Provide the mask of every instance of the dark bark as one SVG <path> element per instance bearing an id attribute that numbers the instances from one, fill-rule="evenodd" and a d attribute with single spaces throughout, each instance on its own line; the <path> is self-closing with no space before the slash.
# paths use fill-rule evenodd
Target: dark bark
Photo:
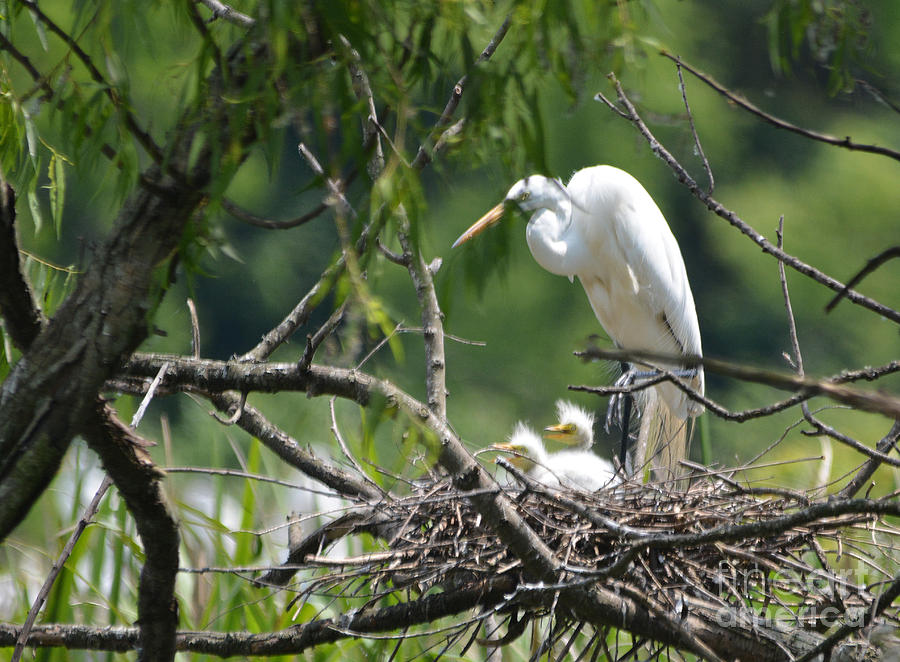
<path id="1" fill-rule="evenodd" d="M 13 367 L 0 392 L 0 540 L 20 522 L 55 473 L 69 444 L 92 414 L 97 392 L 106 380 L 147 335 L 147 316 L 154 297 L 150 287 L 152 272 L 174 249 L 202 195 L 197 189 L 183 188 L 167 177 L 152 173 L 150 178 L 160 183 L 152 193 L 143 187 L 126 204 L 113 231 L 71 294 Z"/>
<path id="2" fill-rule="evenodd" d="M 173 135 L 164 173 L 155 165 L 142 175 L 140 187 L 127 199 L 109 236 L 100 246 L 72 294 L 65 300 L 12 370 L 0 389 L 0 541 L 18 524 L 53 477 L 72 438 L 83 431 L 92 414 L 99 389 L 148 335 L 149 315 L 162 293 L 152 279 L 155 271 L 174 254 L 185 230 L 202 199 L 213 168 L 226 165 L 217 162 L 209 138 L 195 154 L 190 154 L 197 132 L 213 127 L 217 140 L 243 148 L 229 156 L 240 161 L 255 138 L 254 128 L 224 101 L 225 94 L 239 92 L 251 68 L 266 66 L 261 54 L 235 48 L 227 62 L 230 72 L 214 71 L 209 78 L 209 95 L 185 111 Z"/>
<path id="3" fill-rule="evenodd" d="M 20 263 L 15 223 L 16 215 L 15 204 L 16 200 L 15 191 L 0 176 L 0 314 L 4 321 L 4 328 L 17 348 L 24 351 L 39 333 L 43 323 L 43 318 L 33 299 L 32 293 L 23 276 Z"/>
<path id="4" fill-rule="evenodd" d="M 175 518 L 168 510 L 161 481 L 162 475 L 143 450 L 144 443 L 116 417 L 115 412 L 107 405 L 100 404 L 94 412 L 85 429 L 85 437 L 91 449 L 98 454 L 107 472 L 113 480 L 135 521 L 145 554 L 145 560 L 141 572 L 138 596 L 138 621 L 140 633 L 141 658 L 149 660 L 168 660 L 173 658 L 175 651 L 175 635 L 178 622 L 178 607 L 173 593 L 178 566 L 179 530 Z"/>

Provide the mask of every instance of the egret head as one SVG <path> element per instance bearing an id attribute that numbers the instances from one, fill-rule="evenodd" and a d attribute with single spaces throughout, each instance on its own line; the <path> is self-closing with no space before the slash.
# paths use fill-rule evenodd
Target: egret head
<path id="1" fill-rule="evenodd" d="M 547 458 L 547 454 L 541 437 L 533 430 L 520 421 L 515 427 L 507 442 L 494 444 L 489 447 L 494 450 L 503 451 L 510 454 L 509 460 L 512 465 L 523 471 L 529 471 L 537 464 L 544 464 Z"/>
<path id="2" fill-rule="evenodd" d="M 511 205 L 526 212 L 541 209 L 555 209 L 561 206 L 571 207 L 571 201 L 565 186 L 558 180 L 549 178 L 542 175 L 532 175 L 517 182 L 511 187 L 504 200 L 490 210 L 463 233 L 453 244 L 454 248 L 467 241 L 499 222 Z"/>
<path id="3" fill-rule="evenodd" d="M 593 437 L 594 415 L 572 402 L 559 400 L 556 404 L 558 424 L 544 428 L 545 437 L 559 440 L 582 449 L 590 449 L 593 444 Z"/>

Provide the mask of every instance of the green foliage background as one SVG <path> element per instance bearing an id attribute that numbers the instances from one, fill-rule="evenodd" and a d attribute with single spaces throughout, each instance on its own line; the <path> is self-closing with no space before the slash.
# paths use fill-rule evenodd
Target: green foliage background
<path id="1" fill-rule="evenodd" d="M 447 342 L 449 421 L 474 450 L 503 439 L 520 418 L 541 426 L 552 422 L 554 400 L 565 396 L 604 412 L 605 401 L 567 393 L 567 385 L 607 383 L 613 369 L 572 357 L 600 329 L 580 288 L 539 269 L 528 253 L 521 219 L 453 252 L 452 239 L 503 196 L 511 182 L 533 171 L 563 177 L 584 166 L 610 162 L 642 180 L 669 220 L 687 262 L 707 355 L 785 370 L 789 340 L 776 263 L 691 197 L 628 124 L 591 98 L 598 91 L 611 94 L 605 74 L 614 69 L 662 141 L 703 182 L 673 64 L 656 53 L 663 46 L 778 116 L 810 129 L 869 143 L 900 146 L 899 115 L 856 79 L 863 78 L 895 101 L 898 97 L 900 6 L 892 0 L 867 3 L 717 0 L 700 2 L 356 2 L 310 3 L 329 35 L 344 34 L 358 51 L 395 144 L 376 198 L 369 198 L 359 126 L 365 114 L 346 77 L 347 51 L 297 62 L 287 43 L 298 38 L 312 54 L 317 44 L 291 3 L 246 1 L 234 6 L 253 15 L 269 16 L 263 37 L 280 53 L 275 72 L 262 73 L 246 98 L 229 100 L 260 129 L 259 145 L 235 173 L 222 169 L 195 236 L 187 237 L 182 266 L 152 320 L 160 331 L 143 349 L 184 353 L 191 351 L 186 296 L 198 303 L 203 356 L 223 358 L 246 351 L 305 294 L 340 248 L 339 230 L 328 215 L 290 231 L 266 231 L 240 223 L 220 210 L 222 194 L 260 215 L 285 219 L 300 215 L 322 199 L 321 182 L 296 153 L 301 138 L 336 175 L 359 171 L 347 195 L 363 219 L 386 203 L 404 202 L 425 255 L 443 259 L 437 279 L 448 334 L 485 343 Z M 188 3 L 41 2 L 41 8 L 72 31 L 122 97 L 117 107 L 60 40 L 43 30 L 20 3 L 3 2 L 1 32 L 51 77 L 60 101 L 39 101 L 42 92 L 8 53 L 3 55 L 0 157 L 4 174 L 19 192 L 20 233 L 31 279 L 51 315 L 149 160 L 124 127 L 124 113 L 131 113 L 163 145 L 185 103 L 207 93 L 203 79 L 242 29 L 219 20 L 208 26 L 216 47 L 191 28 Z M 716 178 L 715 196 L 769 238 L 784 215 L 785 249 L 840 279 L 848 278 L 872 255 L 900 241 L 896 216 L 900 163 L 813 143 L 756 121 L 688 76 L 685 83 L 700 137 Z M 284 530 L 254 536 L 279 524 L 292 509 L 312 509 L 296 492 L 234 479 L 172 474 L 169 483 L 185 529 L 183 566 L 266 564 L 283 556 Z M 81 546 L 45 620 L 126 623 L 134 619 L 133 594 L 141 549 L 122 505 L 112 496 Z M 830 316 L 823 312 L 831 293 L 800 275 L 788 273 L 807 374 L 823 376 L 896 358 L 897 327 L 845 302 Z M 180 396 L 154 402 L 141 431 L 164 442 L 152 452 L 161 465 L 225 466 L 294 479 L 266 450 L 235 428 L 223 429 L 206 415 L 207 405 Z M 0 557 L 16 608 L 0 617 L 19 620 L 79 508 L 98 480 L 88 452 L 81 448 Z M 353 320 L 325 356 L 346 366 L 362 359 L 396 323 L 415 328 L 421 322 L 407 272 L 376 256 L 365 261 L 366 284 L 347 282 L 341 292 L 365 292 L 369 316 Z M 179 584 L 183 602 L 207 605 L 183 612 L 190 627 L 266 629 L 287 626 L 290 614 L 266 606 L 240 579 L 184 575 Z M 338 402 L 342 431 L 359 456 L 408 477 L 423 469 L 409 460 L 429 450 L 409 439 L 404 425 Z M 337 459 L 326 400 L 285 394 L 249 398 L 288 433 Z M 749 460 L 798 420 L 794 412 L 737 426 L 706 417 L 712 461 L 725 466 Z M 420 178 L 406 167 L 441 111 L 455 82 L 469 75 L 459 114 L 467 117 L 463 132 Z M 424 398 L 421 337 L 405 332 L 373 355 L 365 368 Z M 782 394 L 709 376 L 708 395 L 734 409 L 766 404 Z M 830 410 L 822 417 L 871 445 L 887 431 L 887 420 Z M 811 486 L 822 464 L 810 462 L 767 469 L 756 477 L 798 489 Z M 803 436 L 799 425 L 767 458 L 771 460 L 821 455 L 820 440 Z M 861 291 L 896 308 L 895 263 L 866 279 Z M 513 27 L 488 65 L 471 65 L 508 13 Z M 268 76 L 282 75 L 295 115 L 278 115 Z M 834 447 L 834 478 L 860 458 Z M 275 358 L 294 360 L 303 352 L 302 333 Z M 894 490 L 897 477 L 884 468 L 878 475 L 878 493 Z M 122 397 L 116 404 L 125 421 L 138 403 Z M 116 148 L 118 166 L 99 153 L 104 141 Z M 330 647 L 315 659 L 334 657 L 356 643 Z M 323 322 L 335 304 L 331 300 L 311 321 Z M 18 357 L 6 347 L 0 374 Z M 87 604 L 97 593 L 110 596 L 104 605 Z M 215 127 L 208 127 L 204 138 L 215 143 Z M 231 146 L 221 145 L 223 165 Z"/>

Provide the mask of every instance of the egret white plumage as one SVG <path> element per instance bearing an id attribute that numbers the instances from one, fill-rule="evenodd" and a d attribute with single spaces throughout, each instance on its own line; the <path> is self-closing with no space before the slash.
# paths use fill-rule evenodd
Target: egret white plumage
<path id="1" fill-rule="evenodd" d="M 563 450 L 549 454 L 540 435 L 523 423 L 518 422 L 507 443 L 492 444 L 491 449 L 514 453 L 509 461 L 536 481 L 551 487 L 563 487 L 594 491 L 619 482 L 611 463 L 599 457 L 589 450 Z"/>
<path id="2" fill-rule="evenodd" d="M 557 419 L 559 423 L 544 428 L 544 437 L 559 440 L 581 450 L 590 450 L 593 445 L 594 414 L 572 402 L 564 400 L 558 400 L 556 404 Z"/>
<path id="3" fill-rule="evenodd" d="M 580 280 L 598 320 L 617 347 L 632 350 L 649 350 L 665 354 L 702 355 L 699 326 L 690 285 L 679 247 L 661 211 L 641 184 L 629 174 L 613 166 L 601 165 L 578 170 L 567 184 L 536 174 L 514 183 L 503 202 L 494 207 L 458 238 L 453 247 L 465 242 L 499 221 L 511 202 L 524 211 L 534 211 L 526 227 L 527 243 L 534 258 L 546 271 Z M 631 462 L 636 472 L 649 462 L 665 479 L 677 474 L 678 462 L 686 456 L 690 420 L 704 409 L 671 383 L 662 383 L 638 392 L 642 413 L 640 431 Z M 686 382 L 699 393 L 704 393 L 704 374 L 701 366 L 691 373 Z M 680 369 L 678 364 L 659 364 L 666 369 Z"/>

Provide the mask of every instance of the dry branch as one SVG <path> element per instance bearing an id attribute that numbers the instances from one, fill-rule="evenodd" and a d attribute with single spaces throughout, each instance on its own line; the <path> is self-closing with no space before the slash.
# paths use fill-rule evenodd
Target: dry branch
<path id="1" fill-rule="evenodd" d="M 884 392 L 866 391 L 845 386 L 830 378 L 824 380 L 737 364 L 713 358 L 679 356 L 678 361 L 687 367 L 702 365 L 705 370 L 745 381 L 763 384 L 782 390 L 796 391 L 806 398 L 822 396 L 864 411 L 882 414 L 893 419 L 900 419 L 900 398 Z M 586 359 L 602 359 L 633 362 L 657 368 L 654 364 L 672 360 L 671 356 L 650 351 L 591 348 L 575 354 Z M 706 404 L 716 404 L 703 399 L 675 376 L 660 369 L 665 378 L 673 382 L 690 397 Z M 580 386 L 579 390 L 589 390 Z"/>
<path id="2" fill-rule="evenodd" d="M 839 138 L 804 128 L 776 117 L 764 111 L 741 96 L 731 91 L 707 74 L 684 62 L 682 58 L 663 50 L 659 53 L 677 64 L 679 68 L 684 68 L 715 91 L 731 102 L 771 125 L 776 127 L 799 135 L 805 138 L 844 148 L 853 151 L 858 151 L 881 155 L 895 160 L 900 161 L 900 151 L 875 145 L 866 144 L 855 142 L 849 137 Z"/>

